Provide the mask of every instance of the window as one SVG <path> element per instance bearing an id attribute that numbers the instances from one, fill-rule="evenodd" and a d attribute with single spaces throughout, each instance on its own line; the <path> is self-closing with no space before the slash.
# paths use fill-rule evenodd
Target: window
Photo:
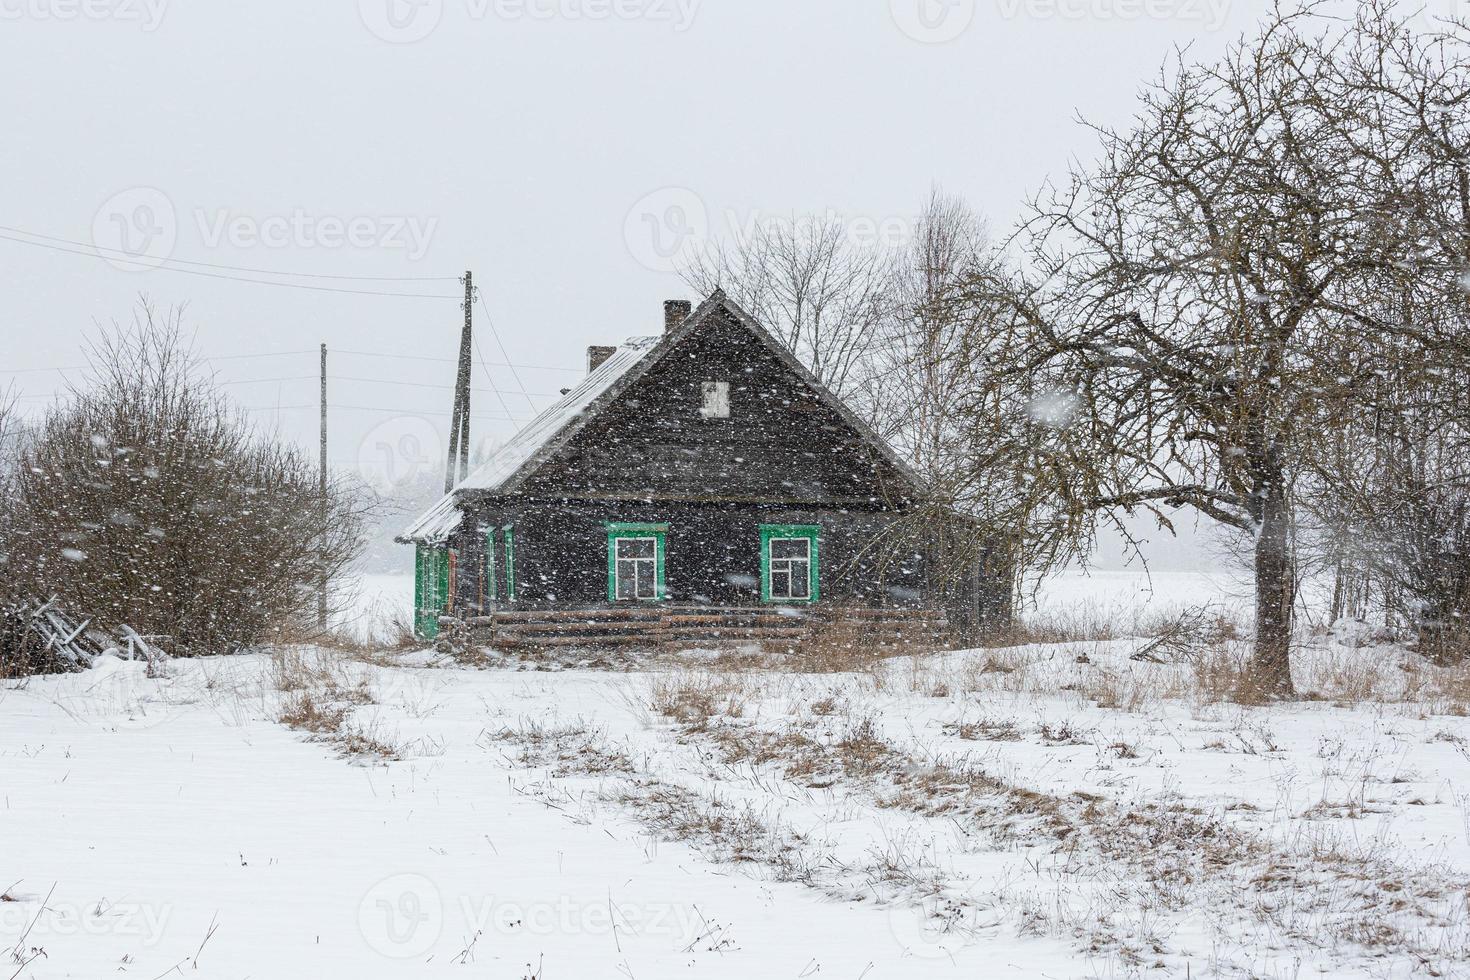
<path id="1" fill-rule="evenodd" d="M 640 524 L 608 524 L 608 596 L 610 601 L 656 601 L 664 598 L 664 561 L 666 525 Z"/>
<path id="2" fill-rule="evenodd" d="M 730 400 L 729 383 L 725 381 L 705 381 L 702 385 L 703 398 L 700 413 L 703 418 L 728 418 L 730 414 Z"/>
<path id="3" fill-rule="evenodd" d="M 819 596 L 818 552 L 819 527 L 812 525 L 765 525 L 761 527 L 762 601 L 788 603 L 793 602 L 806 603 L 818 601 Z"/>

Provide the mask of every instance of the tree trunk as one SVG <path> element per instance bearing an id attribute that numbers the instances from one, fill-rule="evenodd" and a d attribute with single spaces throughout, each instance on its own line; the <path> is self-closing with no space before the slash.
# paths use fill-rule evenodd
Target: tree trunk
<path id="1" fill-rule="evenodd" d="M 1283 480 L 1276 473 L 1262 483 L 1260 524 L 1254 552 L 1254 565 L 1256 600 L 1256 639 L 1247 682 L 1251 693 L 1263 698 L 1287 698 L 1295 695 L 1290 670 L 1290 644 L 1292 628 L 1293 588 L 1289 535 L 1289 516 Z"/>

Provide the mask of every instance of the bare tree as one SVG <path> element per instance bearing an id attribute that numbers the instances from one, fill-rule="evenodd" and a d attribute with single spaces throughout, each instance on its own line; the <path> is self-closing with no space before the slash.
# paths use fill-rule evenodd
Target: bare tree
<path id="1" fill-rule="evenodd" d="M 14 412 L 14 398 L 8 391 L 0 394 L 0 610 L 13 605 L 18 598 L 13 575 L 8 573 L 9 565 L 9 535 L 2 529 L 16 526 L 16 516 L 14 512 L 17 444 L 18 435 Z"/>
<path id="2" fill-rule="evenodd" d="M 1470 650 L 1470 406 L 1470 336 L 1470 304 L 1449 298 L 1428 308 L 1405 308 L 1403 318 L 1421 332 L 1441 339 L 1432 350 L 1408 343 L 1382 350 L 1364 409 L 1307 455 L 1311 478 L 1302 497 L 1303 510 L 1325 545 L 1322 549 L 1335 566 L 1334 614 L 1363 615 L 1372 600 L 1388 618 L 1407 625 L 1417 633 L 1420 652 L 1440 661 L 1463 659 Z"/>
<path id="3" fill-rule="evenodd" d="M 892 281 L 893 250 L 855 240 L 849 226 L 831 216 L 793 216 L 790 220 L 757 224 L 748 235 L 717 243 L 694 257 L 682 274 L 695 291 L 705 295 L 720 286 L 778 337 L 824 384 L 846 398 L 864 403 L 865 370 L 887 313 Z"/>
<path id="4" fill-rule="evenodd" d="M 4 533 L 8 575 L 30 596 L 59 596 L 69 608 L 104 628 L 132 627 L 142 634 L 166 636 L 171 651 L 191 655 L 231 652 L 291 631 L 313 629 L 318 582 L 336 584 L 359 549 L 364 512 L 356 492 L 338 483 L 322 496 L 314 463 L 305 455 L 254 430 L 197 371 L 183 338 L 179 311 L 161 317 L 144 303 L 130 328 L 104 334 L 91 353 L 91 378 L 44 418 L 22 448 L 13 500 L 14 514 Z"/>
<path id="5" fill-rule="evenodd" d="M 1366 7 L 1355 23 L 1339 24 L 1308 7 L 1271 16 L 1258 35 L 1236 45 L 1216 64 L 1177 63 L 1143 93 L 1138 118 L 1126 131 L 1098 128 L 1102 157 L 1032 203 L 1032 214 L 1015 241 L 1025 261 L 1019 273 L 979 285 L 1007 305 L 1007 358 L 1038 392 L 1051 392 L 1052 431 L 1041 444 L 1053 488 L 1083 526 L 1111 509 L 1148 508 L 1167 526 L 1167 507 L 1188 506 L 1251 537 L 1257 598 L 1254 682 L 1265 696 L 1292 693 L 1289 655 L 1293 604 L 1292 503 L 1306 450 L 1360 407 L 1381 346 L 1407 335 L 1424 348 L 1436 343 L 1367 300 L 1388 292 L 1444 293 L 1452 265 L 1438 220 L 1423 206 L 1418 135 L 1383 107 L 1403 90 L 1386 71 L 1371 84 L 1360 66 L 1372 62 L 1380 34 L 1414 38 L 1387 7 Z M 1460 98 L 1462 63 L 1447 59 L 1436 76 L 1440 96 Z"/>
<path id="6" fill-rule="evenodd" d="M 1022 572 L 1045 564 L 1048 551 L 1075 548 L 1080 542 L 1054 536 L 1048 514 L 1047 490 L 1031 474 L 1030 396 L 1023 379 L 1001 373 L 996 344 L 1004 310 L 974 283 L 994 279 L 1003 267 L 984 223 L 961 199 L 934 190 L 916 223 L 914 241 L 896 260 L 889 317 L 874 348 L 871 375 L 876 428 L 907 457 L 926 482 L 927 495 L 906 529 L 911 537 L 924 539 L 941 559 L 934 568 L 942 586 L 963 586 L 959 577 L 982 570 L 976 589 L 985 626 L 1009 623 Z"/>

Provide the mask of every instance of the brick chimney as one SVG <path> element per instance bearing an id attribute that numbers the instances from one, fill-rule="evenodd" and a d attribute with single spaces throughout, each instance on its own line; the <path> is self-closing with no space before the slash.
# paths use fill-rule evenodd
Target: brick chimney
<path id="1" fill-rule="evenodd" d="M 601 346 L 588 346 L 587 351 L 587 369 L 589 375 L 616 353 L 617 347 Z"/>
<path id="2" fill-rule="evenodd" d="M 679 300 L 669 300 L 664 302 L 664 329 L 666 333 L 671 331 L 684 321 L 692 312 L 692 305 L 689 301 Z"/>

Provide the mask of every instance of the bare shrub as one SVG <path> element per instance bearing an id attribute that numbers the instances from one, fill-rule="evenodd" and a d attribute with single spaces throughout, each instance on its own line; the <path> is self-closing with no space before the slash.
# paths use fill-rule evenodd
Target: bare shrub
<path id="1" fill-rule="evenodd" d="M 1132 659 L 1159 662 L 1176 662 L 1190 659 L 1198 650 L 1240 638 L 1236 622 L 1222 609 L 1213 605 L 1186 608 L 1164 618 L 1150 632 L 1153 639 L 1132 654 Z"/>
<path id="2" fill-rule="evenodd" d="M 344 484 L 321 487 L 317 464 L 303 453 L 258 431 L 200 374 L 187 346 L 178 310 L 161 317 L 144 302 L 130 327 L 103 334 L 90 352 L 90 379 L 49 412 L 22 447 L 10 515 L 0 530 L 4 574 L 18 590 L 36 596 L 56 596 L 97 626 L 114 631 L 125 623 L 142 634 L 163 637 L 168 651 L 185 655 L 231 653 L 287 633 L 305 634 L 316 627 L 319 588 L 335 591 L 359 549 L 364 516 L 361 498 Z"/>

